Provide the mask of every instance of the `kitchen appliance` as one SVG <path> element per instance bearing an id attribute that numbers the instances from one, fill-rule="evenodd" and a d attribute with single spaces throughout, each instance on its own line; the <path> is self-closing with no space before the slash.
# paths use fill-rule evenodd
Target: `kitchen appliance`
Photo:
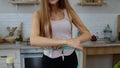
<path id="1" fill-rule="evenodd" d="M 20 52 L 21 56 L 21 67 L 24 68 L 43 68 L 41 66 L 42 64 L 41 63 L 43 55 L 43 50 L 39 48 L 31 48 L 29 49 L 22 49 L 20 50 L 21 54 Z"/>

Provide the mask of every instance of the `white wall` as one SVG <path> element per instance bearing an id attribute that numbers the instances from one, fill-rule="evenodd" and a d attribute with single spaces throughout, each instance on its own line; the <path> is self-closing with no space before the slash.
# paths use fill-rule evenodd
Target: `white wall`
<path id="1" fill-rule="evenodd" d="M 4 14 L 0 14 L 0 35 L 4 36 L 8 35 L 8 32 L 6 28 L 8 26 L 13 27 L 17 26 L 18 28 L 16 29 L 19 29 L 20 23 L 23 22 L 23 34 L 25 38 L 29 37 L 30 35 L 31 24 L 32 18 L 32 14 L 28 14 L 30 13 L 26 14 L 28 13 L 24 14 L 18 13 L 20 14 L 14 13 L 9 13 L 11 14 L 7 13 L 7 15 L 5 12 Z M 17 35 L 16 31 L 15 34 L 16 35 Z"/>
<path id="2" fill-rule="evenodd" d="M 69 1 L 73 4 L 72 5 L 77 12 L 82 13 L 89 13 L 87 14 L 91 13 L 95 14 L 93 13 L 116 13 L 114 14 L 118 13 L 119 15 L 120 11 L 120 6 L 119 8 L 120 4 L 119 5 L 120 1 L 120 0 L 105 0 L 103 1 L 107 4 L 100 7 L 98 6 L 95 7 L 95 6 L 84 7 L 86 6 L 79 6 L 75 4 L 80 1 L 82 0 L 75 0 L 77 1 L 71 0 Z"/>
<path id="3" fill-rule="evenodd" d="M 115 13 L 119 14 L 120 12 L 120 6 L 119 8 L 120 4 L 119 5 L 120 1 L 120 0 L 104 0 L 105 4 L 106 2 L 107 4 L 100 7 L 96 6 L 97 7 L 93 6 L 86 7 L 84 6 L 78 6 L 77 3 L 78 3 L 82 0 L 69 0 L 70 2 L 70 3 L 75 10 L 80 13 L 89 13 L 87 14 L 92 13 L 113 13 L 117 14 Z M 31 6 L 18 6 L 18 8 L 16 8 L 16 6 L 9 3 L 7 2 L 10 0 L 0 0 L 0 13 L 31 13 L 37 8 L 39 7 Z"/>
<path id="4" fill-rule="evenodd" d="M 119 5 L 120 1 L 120 0 L 105 0 L 105 4 L 106 2 L 107 4 L 100 7 L 98 6 L 78 6 L 77 3 L 78 3 L 82 0 L 69 0 L 70 2 L 70 3 L 75 10 L 78 14 L 83 22 L 88 28 L 92 34 L 95 34 L 97 30 L 99 32 L 100 36 L 101 37 L 102 37 L 101 33 L 104 28 L 106 24 L 110 24 L 111 27 L 114 33 L 116 33 L 117 14 L 118 16 L 120 12 L 120 6 L 119 8 L 120 4 Z M 16 23 L 20 23 L 22 21 L 27 25 L 26 23 L 31 23 L 31 18 L 32 14 L 34 11 L 35 10 L 39 7 L 37 5 L 36 7 L 33 5 L 26 6 L 28 5 L 24 6 L 26 5 L 22 6 L 18 6 L 16 9 L 16 6 L 9 3 L 8 4 L 9 0 L 0 0 L 0 14 L 2 14 L 2 16 L 0 16 L 0 18 L 4 17 L 5 18 L 0 20 L 2 22 L 0 22 L 1 24 L 4 20 L 7 21 L 6 23 L 13 19 L 13 20 L 16 20 Z M 28 29 L 28 27 L 23 27 L 26 29 Z M 5 16 L 8 15 L 10 16 Z M 8 21 L 9 18 L 10 20 Z M 10 19 L 11 17 L 12 19 Z M 25 20 L 27 21 L 24 21 Z"/>

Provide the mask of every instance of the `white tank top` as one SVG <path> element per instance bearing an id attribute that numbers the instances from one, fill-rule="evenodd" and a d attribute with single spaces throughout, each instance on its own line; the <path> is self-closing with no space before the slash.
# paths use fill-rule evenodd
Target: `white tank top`
<path id="1" fill-rule="evenodd" d="M 71 24 L 66 10 L 64 8 L 64 15 L 65 15 L 64 19 L 55 21 L 51 20 L 52 29 L 53 33 L 53 38 L 60 39 L 70 39 L 72 36 L 71 27 L 72 29 Z M 51 58 L 57 58 L 61 56 L 62 56 L 64 60 L 64 56 L 66 56 L 71 55 L 74 51 L 74 49 L 69 49 L 63 50 L 63 52 L 62 54 L 62 50 L 58 50 L 60 49 L 56 50 L 44 50 L 44 55 L 45 55 Z"/>

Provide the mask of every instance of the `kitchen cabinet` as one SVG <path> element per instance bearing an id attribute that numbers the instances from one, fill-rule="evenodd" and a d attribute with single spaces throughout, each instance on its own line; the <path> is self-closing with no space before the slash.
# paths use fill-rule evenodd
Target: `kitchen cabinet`
<path id="1" fill-rule="evenodd" d="M 37 1 L 23 1 L 17 0 L 19 1 L 10 1 L 8 2 L 14 5 L 37 5 L 41 2 Z"/>
<path id="2" fill-rule="evenodd" d="M 0 68 L 7 68 L 7 64 L 0 64 Z"/>
<path id="3" fill-rule="evenodd" d="M 21 68 L 20 61 L 20 50 L 14 49 L 15 50 L 9 49 L 5 50 L 0 50 L 0 68 L 7 68 L 7 64 L 6 61 L 7 57 L 13 57 L 14 59 L 14 67 L 17 68 Z"/>
<path id="4" fill-rule="evenodd" d="M 83 68 L 88 68 L 87 65 L 88 67 L 87 62 L 88 62 L 87 59 L 91 56 L 100 56 L 111 55 L 115 56 L 116 55 L 120 55 L 120 44 L 116 44 L 112 45 L 108 44 L 101 44 L 100 46 L 98 45 L 93 45 L 86 47 L 84 47 L 83 54 Z M 93 68 L 94 68 L 95 65 L 94 64 L 90 67 Z M 115 58 L 115 59 L 119 59 L 117 58 Z M 115 61 L 111 62 L 112 63 Z M 114 56 L 113 58 L 114 60 Z M 93 63 L 93 62 L 92 61 L 92 63 Z M 106 62 L 106 64 L 107 64 L 107 63 Z M 113 66 L 114 66 L 114 65 L 113 64 Z M 104 67 L 105 67 L 105 66 L 104 65 Z"/>
<path id="5" fill-rule="evenodd" d="M 13 0 L 8 2 L 16 6 L 17 9 L 19 7 L 17 6 L 25 5 L 23 6 L 27 5 L 31 5 L 29 6 L 33 5 L 35 7 L 39 5 L 40 3 L 40 1 L 38 0 L 30 0 L 32 1 L 28 0 Z"/>
<path id="6" fill-rule="evenodd" d="M 85 6 L 102 6 L 103 4 L 103 0 L 82 0 L 82 3 L 81 1 L 80 5 Z"/>

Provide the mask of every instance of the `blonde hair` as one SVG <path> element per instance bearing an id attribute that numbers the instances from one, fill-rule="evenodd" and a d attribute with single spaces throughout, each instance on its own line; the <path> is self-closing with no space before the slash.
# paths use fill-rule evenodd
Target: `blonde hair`
<path id="1" fill-rule="evenodd" d="M 52 30 L 50 20 L 50 6 L 48 0 L 41 0 L 41 7 L 39 11 L 40 13 L 40 36 L 52 38 Z M 71 20 L 72 14 L 72 12 L 74 12 L 68 1 L 69 0 L 59 0 L 58 5 L 59 8 L 62 9 L 66 9 L 67 12 L 70 20 Z"/>

